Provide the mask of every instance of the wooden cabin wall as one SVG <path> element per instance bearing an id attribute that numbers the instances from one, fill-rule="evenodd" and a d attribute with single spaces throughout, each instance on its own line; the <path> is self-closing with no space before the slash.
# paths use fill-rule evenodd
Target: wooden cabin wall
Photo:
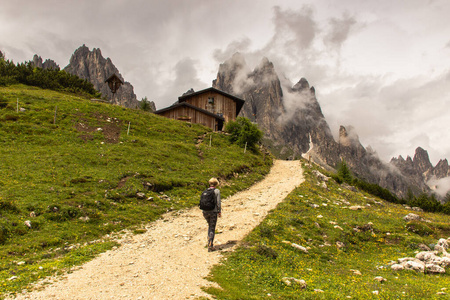
<path id="1" fill-rule="evenodd" d="M 191 119 L 191 123 L 195 123 L 203 125 L 215 130 L 216 124 L 216 119 L 213 117 L 207 115 L 189 107 L 183 106 L 185 107 L 178 107 L 161 113 L 160 115 L 169 118 L 177 120 L 181 117 L 190 117 Z"/>
<path id="2" fill-rule="evenodd" d="M 213 113 L 216 114 L 222 114 L 226 122 L 236 119 L 236 102 L 229 98 L 222 95 L 218 93 L 212 92 L 205 93 L 193 96 L 185 101 L 190 104 Z M 214 105 L 212 106 L 208 104 L 208 98 L 212 97 L 214 98 Z"/>

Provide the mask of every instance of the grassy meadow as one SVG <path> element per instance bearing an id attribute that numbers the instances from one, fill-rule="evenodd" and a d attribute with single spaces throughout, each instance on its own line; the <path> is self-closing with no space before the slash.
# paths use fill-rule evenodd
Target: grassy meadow
<path id="1" fill-rule="evenodd" d="M 339 185 L 331 178 L 326 188 L 320 185 L 318 180 L 311 172 L 313 168 L 304 163 L 306 181 L 296 189 L 266 217 L 264 221 L 248 235 L 235 252 L 227 253 L 221 263 L 213 268 L 209 279 L 219 284 L 220 288 L 208 287 L 207 291 L 219 299 L 417 299 L 450 299 L 450 276 L 448 272 L 440 275 L 419 273 L 412 271 L 391 271 L 389 263 L 403 257 L 414 257 L 421 243 L 432 247 L 441 238 L 450 238 L 450 221 L 448 215 L 412 211 L 400 205 L 390 203 L 361 192 L 354 192 Z M 418 214 L 431 222 L 406 221 L 402 218 L 409 213 Z M 307 287 L 303 289 L 290 278 L 291 284 L 282 281 L 284 277 L 297 279 L 306 281 Z M 292 246 L 292 243 L 305 247 L 307 253 Z M 380 283 L 375 278 L 380 276 L 386 280 Z M 348 208 L 353 206 L 361 206 L 356 211 Z"/>
<path id="2" fill-rule="evenodd" d="M 0 88 L 0 296 L 24 290 L 38 279 L 67 270 L 86 261 L 116 245 L 110 234 L 126 229 L 141 232 L 141 225 L 155 220 L 165 212 L 197 205 L 200 191 L 206 188 L 208 179 L 214 176 L 221 180 L 221 193 L 225 197 L 248 187 L 267 173 L 272 163 L 271 155 L 263 153 L 255 154 L 230 143 L 225 135 L 212 132 L 205 127 L 171 120 L 140 110 L 133 110 L 83 98 L 70 94 L 21 85 Z"/>

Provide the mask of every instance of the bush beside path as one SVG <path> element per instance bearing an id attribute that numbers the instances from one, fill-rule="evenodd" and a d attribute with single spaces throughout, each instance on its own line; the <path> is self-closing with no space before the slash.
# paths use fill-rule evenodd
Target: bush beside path
<path id="1" fill-rule="evenodd" d="M 138 235 L 128 234 L 121 237 L 121 247 L 106 252 L 72 272 L 61 277 L 54 278 L 49 286 L 41 282 L 35 291 L 17 295 L 16 299 L 186 299 L 209 296 L 200 289 L 211 284 L 205 279 L 211 267 L 219 262 L 223 251 L 232 251 L 236 244 L 257 225 L 262 221 L 269 211 L 273 209 L 297 186 L 304 181 L 300 162 L 276 160 L 268 175 L 263 180 L 244 191 L 222 200 L 222 217 L 218 221 L 215 245 L 221 250 L 207 253 L 206 244 L 207 225 L 198 208 L 168 213 L 158 220 L 146 226 L 146 232 Z"/>

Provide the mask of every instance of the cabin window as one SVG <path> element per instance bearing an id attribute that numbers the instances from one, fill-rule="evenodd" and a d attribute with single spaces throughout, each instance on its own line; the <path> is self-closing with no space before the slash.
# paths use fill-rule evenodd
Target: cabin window
<path id="1" fill-rule="evenodd" d="M 208 104 L 214 104 L 214 97 L 209 97 L 208 100 Z"/>

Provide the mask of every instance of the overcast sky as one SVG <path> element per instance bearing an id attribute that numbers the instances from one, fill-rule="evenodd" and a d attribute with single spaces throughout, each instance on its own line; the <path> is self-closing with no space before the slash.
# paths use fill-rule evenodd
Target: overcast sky
<path id="1" fill-rule="evenodd" d="M 333 132 L 336 136 L 340 125 L 354 125 L 363 145 L 373 147 L 384 161 L 389 161 L 391 157 L 414 155 L 415 147 L 420 146 L 429 151 L 432 164 L 436 164 L 440 158 L 450 158 L 449 126 L 450 118 L 450 0 L 308 0 L 277 1 L 265 0 L 161 0 L 80 0 L 76 1 L 62 0 L 3 0 L 0 6 L 0 50 L 16 63 L 31 60 L 34 54 L 53 59 L 64 69 L 75 49 L 84 44 L 91 49 L 100 48 L 104 57 L 110 58 L 126 80 L 132 84 L 139 100 L 146 96 L 160 108 L 170 105 L 183 93 L 191 88 L 199 90 L 209 87 L 216 76 L 219 64 L 238 51 L 245 55 L 247 62 L 252 70 L 264 56 L 274 63 L 279 76 L 284 76 L 294 84 L 303 76 L 315 87 L 318 100 Z"/>

